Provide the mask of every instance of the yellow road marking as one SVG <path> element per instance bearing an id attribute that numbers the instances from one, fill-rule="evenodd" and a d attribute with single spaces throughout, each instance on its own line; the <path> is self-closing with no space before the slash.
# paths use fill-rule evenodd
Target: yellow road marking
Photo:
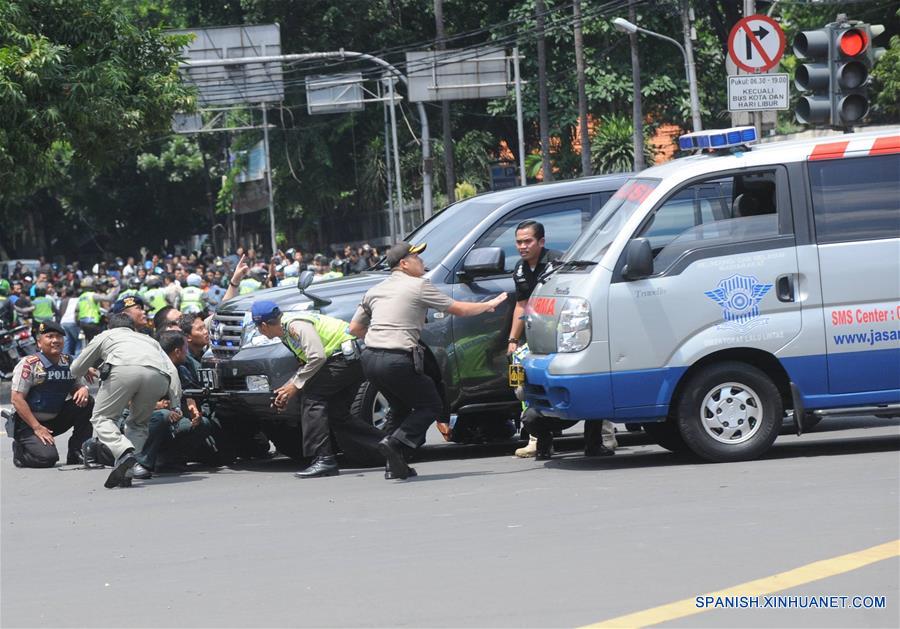
<path id="1" fill-rule="evenodd" d="M 701 595 L 702 597 L 749 596 L 762 596 L 789 589 L 812 582 L 855 570 L 876 562 L 900 556 L 900 539 L 859 551 L 812 563 L 781 573 L 740 584 L 730 588 Z M 645 627 L 697 614 L 713 608 L 709 606 L 699 608 L 696 604 L 697 596 L 614 618 L 579 628 L 588 629 L 613 627 L 620 628 L 630 628 Z"/>

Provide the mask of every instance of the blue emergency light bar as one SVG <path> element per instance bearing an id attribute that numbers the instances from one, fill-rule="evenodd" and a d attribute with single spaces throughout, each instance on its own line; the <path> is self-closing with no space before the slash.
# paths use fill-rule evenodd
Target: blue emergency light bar
<path id="1" fill-rule="evenodd" d="M 755 127 L 750 126 L 695 132 L 680 136 L 678 141 L 680 150 L 711 149 L 716 150 L 739 146 L 754 142 L 758 139 Z"/>

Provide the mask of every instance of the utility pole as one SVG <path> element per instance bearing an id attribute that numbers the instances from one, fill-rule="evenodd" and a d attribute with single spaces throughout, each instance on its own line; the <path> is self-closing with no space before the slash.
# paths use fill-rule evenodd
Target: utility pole
<path id="1" fill-rule="evenodd" d="M 441 106 L 442 124 L 444 155 L 445 179 L 448 203 L 456 202 L 455 193 L 456 178 L 455 173 L 455 158 L 450 115 L 450 102 L 442 99 Z M 436 49 L 442 51 L 446 49 L 446 36 L 444 27 L 443 8 L 443 0 L 434 0 L 434 7 L 436 27 Z"/>
<path id="2" fill-rule="evenodd" d="M 750 113 L 750 122 L 756 129 L 758 136 L 761 135 L 762 127 L 762 112 L 752 111 Z M 743 14 L 745 18 L 756 14 L 755 0 L 744 0 L 743 5 Z"/>
<path id="3" fill-rule="evenodd" d="M 636 173 L 645 168 L 644 155 L 644 138 L 642 108 L 641 82 L 638 49 L 638 42 L 637 31 L 629 33 L 629 38 L 632 67 L 633 89 L 633 168 Z M 634 24 L 636 20 L 635 0 L 629 0 L 629 21 Z"/>
<path id="4" fill-rule="evenodd" d="M 583 37 L 581 14 L 581 0 L 573 0 L 573 23 L 578 95 L 579 125 L 579 131 L 581 139 L 582 176 L 588 176 L 592 174 L 588 117 L 588 110 L 586 94 Z"/>
<path id="5" fill-rule="evenodd" d="M 545 23 L 546 6 L 543 0 L 535 0 L 535 7 L 537 31 L 537 51 L 539 94 L 539 121 L 543 177 L 543 181 L 547 182 L 554 181 L 550 159 L 548 102 L 546 60 Z"/>
<path id="6" fill-rule="evenodd" d="M 690 95 L 690 101 L 692 113 L 692 123 L 694 131 L 702 130 L 702 125 L 696 74 L 691 35 L 691 24 L 689 0 L 682 0 L 682 8 L 681 15 L 683 30 L 684 44 Z"/>

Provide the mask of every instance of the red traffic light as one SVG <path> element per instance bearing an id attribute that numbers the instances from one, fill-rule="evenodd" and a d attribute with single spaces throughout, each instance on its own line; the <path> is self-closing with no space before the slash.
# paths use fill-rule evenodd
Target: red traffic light
<path id="1" fill-rule="evenodd" d="M 862 29 L 852 28 L 839 35 L 839 46 L 842 53 L 847 56 L 854 57 L 865 51 L 868 45 L 868 36 Z"/>

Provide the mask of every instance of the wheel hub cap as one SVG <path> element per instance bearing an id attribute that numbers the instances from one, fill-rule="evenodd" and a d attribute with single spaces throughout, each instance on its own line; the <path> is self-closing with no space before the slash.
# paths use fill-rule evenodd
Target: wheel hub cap
<path id="1" fill-rule="evenodd" d="M 752 438 L 762 424 L 763 414 L 761 401 L 758 395 L 750 388 L 740 383 L 730 382 L 716 386 L 708 392 L 703 401 L 701 412 L 701 422 L 708 435 L 719 442 L 731 445 L 742 443 Z"/>

